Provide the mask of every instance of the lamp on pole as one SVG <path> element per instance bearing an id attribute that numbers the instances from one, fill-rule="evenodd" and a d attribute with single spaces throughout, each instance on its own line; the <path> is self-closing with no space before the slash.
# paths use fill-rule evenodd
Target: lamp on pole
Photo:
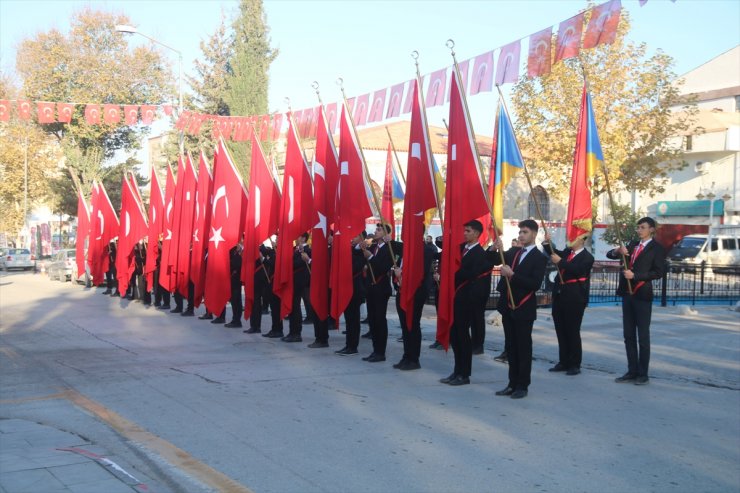
<path id="1" fill-rule="evenodd" d="M 178 110 L 178 114 L 182 116 L 183 108 L 182 75 L 182 52 L 166 44 L 139 31 L 136 27 L 128 25 L 115 25 L 115 31 L 120 33 L 139 34 L 152 42 L 172 51 L 178 55 L 178 93 L 179 99 Z M 180 132 L 179 140 L 180 152 L 184 153 L 184 136 L 183 132 Z"/>

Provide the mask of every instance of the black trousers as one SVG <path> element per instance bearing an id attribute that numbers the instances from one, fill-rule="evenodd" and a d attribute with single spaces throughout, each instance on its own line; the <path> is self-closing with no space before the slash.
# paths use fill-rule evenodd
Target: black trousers
<path id="1" fill-rule="evenodd" d="M 344 312 L 344 316 L 346 327 L 346 340 L 345 344 L 348 350 L 357 350 L 359 343 L 361 327 L 360 319 L 360 305 L 362 304 L 363 300 L 362 296 L 353 296 Z"/>
<path id="2" fill-rule="evenodd" d="M 624 295 L 622 299 L 623 329 L 626 352 L 628 363 L 628 373 L 639 376 L 648 376 L 650 353 L 650 327 L 653 302 L 635 299 L 632 295 Z"/>
<path id="3" fill-rule="evenodd" d="M 230 301 L 232 309 L 232 322 L 236 323 L 240 322 L 243 313 L 243 309 L 242 292 L 241 284 L 237 285 L 231 285 L 231 296 Z"/>
<path id="4" fill-rule="evenodd" d="M 471 334 L 471 340 L 472 348 L 483 348 L 485 340 L 485 333 L 486 329 L 485 322 L 485 308 L 487 299 L 479 300 L 474 309 L 472 321 Z"/>
<path id="5" fill-rule="evenodd" d="M 136 276 L 137 278 L 137 287 L 138 291 L 142 297 L 143 303 L 149 305 L 147 304 L 151 304 L 151 293 L 149 292 L 146 280 L 146 276 L 142 274 Z"/>
<path id="6" fill-rule="evenodd" d="M 582 346 L 580 330 L 586 304 L 579 302 L 566 302 L 559 300 L 556 295 L 553 299 L 552 312 L 553 320 L 558 341 L 559 353 L 559 363 L 567 368 L 580 368 L 582 361 Z"/>
<path id="7" fill-rule="evenodd" d="M 387 311 L 387 305 L 391 294 L 384 293 L 382 289 L 371 286 L 367 294 L 367 301 L 368 321 L 372 335 L 373 347 L 373 352 L 378 355 L 385 356 L 388 336 Z"/>
<path id="8" fill-rule="evenodd" d="M 294 285 L 291 311 L 289 315 L 289 335 L 301 335 L 302 331 L 302 326 L 303 320 L 300 303 L 303 298 L 303 294 L 306 287 L 301 285 Z M 311 301 L 305 300 L 307 314 L 312 313 L 310 302 Z"/>
<path id="9" fill-rule="evenodd" d="M 402 359 L 409 361 L 418 363 L 420 355 L 422 338 L 420 322 L 424 304 L 427 294 L 426 286 L 422 285 L 415 291 L 411 327 L 409 328 L 406 321 L 406 313 L 400 305 L 400 293 L 396 297 L 396 306 L 402 331 L 404 351 Z"/>
<path id="10" fill-rule="evenodd" d="M 450 343 L 452 347 L 455 361 L 453 373 L 463 377 L 470 377 L 472 370 L 472 346 L 471 331 L 474 314 L 474 309 L 477 304 L 469 300 L 456 296 L 454 302 L 454 320 L 450 330 Z"/>
<path id="11" fill-rule="evenodd" d="M 153 279 L 155 295 L 155 304 L 159 306 L 159 305 L 170 306 L 170 293 L 164 288 L 159 284 L 160 272 L 159 266 L 154 272 Z"/>
<path id="12" fill-rule="evenodd" d="M 256 273 L 254 280 L 254 300 L 252 310 L 250 317 L 250 328 L 261 329 L 261 322 L 263 307 L 269 306 L 272 296 L 272 286 L 265 277 L 264 271 Z"/>
<path id="13" fill-rule="evenodd" d="M 183 301 L 184 299 L 182 295 L 175 289 L 173 296 L 175 302 L 175 306 L 178 310 L 182 311 L 183 307 Z"/>
<path id="14" fill-rule="evenodd" d="M 502 314 L 502 320 L 505 336 L 505 349 L 507 354 L 509 369 L 509 386 L 515 390 L 527 390 L 531 382 L 532 350 L 532 331 L 534 320 L 514 320 L 511 310 L 505 310 Z"/>

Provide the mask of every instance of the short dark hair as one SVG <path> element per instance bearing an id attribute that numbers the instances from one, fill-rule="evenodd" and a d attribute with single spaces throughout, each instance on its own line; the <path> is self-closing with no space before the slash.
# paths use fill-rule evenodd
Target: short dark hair
<path id="1" fill-rule="evenodd" d="M 655 220 L 653 218 L 649 217 L 644 217 L 640 219 L 637 222 L 638 226 L 640 224 L 646 223 L 652 228 L 657 228 L 657 224 Z"/>
<path id="2" fill-rule="evenodd" d="M 310 239 L 309 238 L 309 233 L 307 232 L 305 232 L 301 234 L 300 237 L 302 237 L 306 240 Z"/>
<path id="3" fill-rule="evenodd" d="M 475 219 L 473 219 L 464 224 L 464 227 L 469 227 L 479 233 L 483 233 L 483 226 L 481 222 Z"/>
<path id="4" fill-rule="evenodd" d="M 532 219 L 526 219 L 519 222 L 517 226 L 521 229 L 524 228 L 529 229 L 534 232 L 538 232 L 538 226 L 537 222 Z"/>
<path id="5" fill-rule="evenodd" d="M 391 227 L 389 224 L 377 223 L 377 227 L 379 227 L 385 230 L 386 234 L 390 234 L 391 232 Z"/>

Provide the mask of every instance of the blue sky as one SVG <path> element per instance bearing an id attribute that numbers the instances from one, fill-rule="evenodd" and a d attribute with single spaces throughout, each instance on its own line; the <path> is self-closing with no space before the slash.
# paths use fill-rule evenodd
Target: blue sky
<path id="1" fill-rule="evenodd" d="M 295 109 L 317 105 L 311 82 L 319 81 L 324 101 L 339 100 L 340 94 L 334 81 L 341 76 L 349 96 L 371 92 L 413 78 L 415 69 L 409 52 L 419 50 L 422 73 L 428 73 L 451 64 L 451 56 L 444 43 L 449 37 L 455 40 L 458 60 L 464 60 L 551 26 L 555 26 L 585 7 L 585 1 L 562 0 L 476 1 L 417 0 L 373 1 L 347 0 L 320 1 L 264 0 L 273 44 L 281 53 L 271 68 L 270 107 L 271 111 L 286 111 L 284 97 L 289 96 Z M 191 72 L 193 60 L 200 55 L 199 43 L 215 30 L 222 15 L 231 18 L 238 4 L 237 0 L 0 0 L 0 63 L 3 73 L 13 73 L 15 50 L 21 39 L 55 27 L 65 32 L 72 13 L 86 6 L 102 10 L 125 13 L 140 31 L 181 50 L 184 56 L 184 71 Z M 622 0 L 623 8 L 630 12 L 633 26 L 630 39 L 648 44 L 651 53 L 660 48 L 676 59 L 675 73 L 682 74 L 740 43 L 740 0 L 651 0 L 642 8 L 636 0 Z M 492 134 L 495 97 L 491 92 L 469 98 L 476 133 Z M 440 125 L 447 109 L 437 109 L 429 114 L 430 124 Z M 146 42 L 143 37 L 131 42 Z"/>

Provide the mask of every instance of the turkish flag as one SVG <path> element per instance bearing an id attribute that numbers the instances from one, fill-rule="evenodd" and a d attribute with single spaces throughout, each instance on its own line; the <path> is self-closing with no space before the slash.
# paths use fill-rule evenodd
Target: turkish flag
<path id="1" fill-rule="evenodd" d="M 254 288 L 255 264 L 260 255 L 259 246 L 278 230 L 280 195 L 277 185 L 266 160 L 261 146 L 253 131 L 252 133 L 249 197 L 252 199 L 248 201 L 244 230 L 245 235 L 241 276 L 244 284 L 245 297 L 244 310 L 244 318 L 248 320 L 251 314 L 255 297 Z M 257 275 L 267 276 L 267 272 L 263 267 Z"/>
<path id="2" fill-rule="evenodd" d="M 178 284 L 178 279 L 176 270 L 178 259 L 180 236 L 181 219 L 183 210 L 183 193 L 185 184 L 186 168 L 186 163 L 182 156 L 178 159 L 178 164 L 175 189 L 173 200 L 173 209 L 171 225 L 171 236 L 166 250 L 163 243 L 163 253 L 161 261 L 160 282 L 163 286 L 163 277 L 166 282 L 166 286 L 167 290 L 174 293 L 177 289 Z"/>
<path id="3" fill-rule="evenodd" d="M 581 13 L 560 23 L 558 33 L 555 59 L 555 63 L 562 60 L 578 56 L 580 48 L 583 25 L 584 14 Z"/>
<path id="4" fill-rule="evenodd" d="M 310 229 L 313 225 L 312 182 L 309 168 L 304 158 L 292 120 L 289 115 L 288 143 L 286 151 L 279 224 L 279 232 L 277 246 L 275 271 L 273 283 L 273 291 L 281 300 L 281 318 L 287 316 L 292 311 L 293 285 L 293 242 L 302 234 Z"/>
<path id="5" fill-rule="evenodd" d="M 329 286 L 330 264 L 328 241 L 328 229 L 334 220 L 334 215 L 338 174 L 338 159 L 337 152 L 326 123 L 323 107 L 320 107 L 317 134 L 317 139 L 313 165 L 314 181 L 314 224 L 312 228 L 312 266 L 310 290 L 310 298 L 312 307 L 319 320 L 326 320 L 329 314 L 330 303 L 329 296 Z"/>
<path id="6" fill-rule="evenodd" d="M 0 100 L 0 121 L 9 121 L 10 117 L 10 101 L 8 100 Z"/>
<path id="7" fill-rule="evenodd" d="M 478 218 L 489 212 L 481 175 L 478 154 L 475 148 L 475 138 L 465 106 L 464 94 L 460 90 L 457 74 L 453 73 L 451 88 L 450 103 L 446 193 L 445 198 L 445 227 L 443 231 L 442 269 L 439 296 L 436 340 L 446 348 L 449 344 L 449 332 L 454 316 L 455 274 L 460 267 L 461 255 L 458 246 L 462 241 L 463 223 Z"/>
<path id="8" fill-rule="evenodd" d="M 30 120 L 31 116 L 31 102 L 27 100 L 17 100 L 17 108 L 18 118 L 22 120 Z"/>
<path id="9" fill-rule="evenodd" d="M 413 306 L 415 293 L 422 283 L 425 275 L 423 262 L 424 246 L 421 240 L 425 230 L 424 218 L 426 210 L 438 208 L 433 168 L 432 156 L 425 111 L 417 82 L 413 81 L 415 86 L 410 128 L 407 168 L 407 185 L 404 200 L 403 225 L 401 236 L 404 247 L 402 285 L 400 303 L 406 313 L 408 330 L 412 330 Z"/>
<path id="10" fill-rule="evenodd" d="M 502 47 L 498 58 L 496 74 L 495 80 L 497 85 L 502 85 L 505 83 L 515 83 L 519 77 L 520 53 L 520 41 L 519 40 Z"/>
<path id="11" fill-rule="evenodd" d="M 531 78 L 549 74 L 551 69 L 551 59 L 552 27 L 547 28 L 530 36 L 529 42 L 528 61 L 528 76 Z"/>
<path id="12" fill-rule="evenodd" d="M 189 153 L 185 167 L 185 172 L 180 207 L 181 211 L 180 216 L 180 224 L 178 230 L 177 259 L 173 269 L 177 276 L 176 286 L 178 290 L 183 297 L 187 298 L 188 294 L 188 283 L 190 279 L 191 251 L 191 247 L 193 240 L 193 223 L 195 215 L 196 203 L 196 191 L 198 186 L 198 182 L 193 163 Z"/>
<path id="13" fill-rule="evenodd" d="M 372 106 L 371 106 L 368 118 L 368 122 L 377 122 L 383 120 L 383 112 L 385 108 L 385 101 L 388 90 L 386 87 L 385 89 L 379 90 L 374 93 L 373 98 Z"/>
<path id="14" fill-rule="evenodd" d="M 617 28 L 619 24 L 621 11 L 621 0 L 612 0 L 608 2 L 594 7 L 591 11 L 591 16 L 589 20 L 583 41 L 583 48 L 586 49 L 594 48 L 600 44 L 611 44 L 615 41 Z"/>
<path id="15" fill-rule="evenodd" d="M 175 124 L 175 128 L 180 131 L 184 131 L 188 125 L 190 118 L 192 114 L 190 111 L 184 111 L 179 114 L 177 120 Z M 166 112 L 166 107 L 165 108 L 165 114 Z"/>
<path id="16" fill-rule="evenodd" d="M 144 125 L 152 125 L 153 121 L 156 116 L 156 106 L 150 105 L 141 105 L 140 112 L 141 110 L 141 120 Z"/>
<path id="17" fill-rule="evenodd" d="M 121 109 L 119 105 L 115 104 L 104 104 L 104 122 L 110 124 L 115 124 L 120 122 L 121 114 L 120 116 Z"/>
<path id="18" fill-rule="evenodd" d="M 409 81 L 409 82 L 403 107 L 403 114 L 410 113 L 412 109 L 413 99 L 413 80 Z M 424 83 L 424 77 L 422 77 L 421 81 L 422 87 Z"/>
<path id="19" fill-rule="evenodd" d="M 384 185 L 381 203 L 381 215 L 387 224 L 391 226 L 391 234 L 393 239 L 395 239 L 395 225 L 393 199 L 393 186 L 392 153 L 391 144 L 389 143 L 387 147 L 387 155 L 384 180 Z"/>
<path id="20" fill-rule="evenodd" d="M 283 113 L 277 113 L 272 116 L 272 135 L 271 137 L 273 141 L 277 141 L 281 133 L 283 118 Z"/>
<path id="21" fill-rule="evenodd" d="M 173 112 L 173 107 L 170 105 L 162 105 L 162 108 L 166 116 L 171 116 Z"/>
<path id="22" fill-rule="evenodd" d="M 245 117 L 234 118 L 233 140 L 238 142 L 242 142 L 247 140 L 249 134 L 248 125 Z"/>
<path id="23" fill-rule="evenodd" d="M 92 125 L 96 125 L 101 123 L 100 105 L 94 104 L 87 104 L 85 108 L 85 119 L 87 124 Z"/>
<path id="24" fill-rule="evenodd" d="M 90 211 L 83 196 L 82 191 L 78 189 L 78 196 L 77 217 L 78 219 L 77 234 L 75 242 L 76 252 L 77 278 L 86 272 L 85 243 L 89 236 L 90 218 Z"/>
<path id="25" fill-rule="evenodd" d="M 91 271 L 93 276 L 94 282 L 99 283 L 104 279 L 104 275 L 109 266 L 109 259 L 108 254 L 105 248 L 110 242 L 119 232 L 119 223 L 118 218 L 107 194 L 102 184 L 94 182 L 93 187 L 92 204 L 93 212 L 90 224 L 90 243 L 94 243 L 94 247 L 91 248 L 94 254 L 91 260 Z"/>
<path id="26" fill-rule="evenodd" d="M 41 124 L 55 123 L 54 110 L 55 104 L 51 102 L 37 102 L 37 112 L 38 122 Z"/>
<path id="27" fill-rule="evenodd" d="M 192 247 L 190 269 L 190 279 L 194 285 L 194 306 L 199 307 L 203 297 L 205 282 L 205 258 L 208 227 L 210 223 L 210 211 L 209 202 L 212 190 L 213 177 L 207 163 L 202 150 L 199 157 L 198 183 L 196 192 L 195 215 L 193 223 Z"/>
<path id="28" fill-rule="evenodd" d="M 266 141 L 268 137 L 270 129 L 270 115 L 263 115 L 259 117 L 260 133 L 260 141 Z"/>
<path id="29" fill-rule="evenodd" d="M 430 76 L 429 84 L 426 97 L 426 107 L 432 107 L 443 104 L 446 91 L 447 68 L 433 72 Z"/>
<path id="30" fill-rule="evenodd" d="M 170 247 L 173 237 L 173 230 L 175 227 L 175 199 L 177 191 L 177 185 L 170 166 L 168 164 L 165 191 L 165 196 L 162 234 L 163 234 L 161 249 L 159 280 L 159 285 L 171 293 L 169 267 Z M 178 180 L 183 176 L 178 172 Z"/>
<path id="31" fill-rule="evenodd" d="M 333 136 L 336 131 L 337 123 L 339 118 L 338 110 L 338 106 L 336 102 L 326 105 L 325 110 L 325 120 L 328 127 L 329 136 Z"/>
<path id="32" fill-rule="evenodd" d="M 125 124 L 130 125 L 136 125 L 138 122 L 139 105 L 124 105 Z"/>
<path id="33" fill-rule="evenodd" d="M 356 103 L 351 111 L 354 117 L 354 121 L 356 126 L 361 126 L 365 125 L 367 121 L 367 117 L 369 106 L 369 93 L 357 97 Z"/>
<path id="34" fill-rule="evenodd" d="M 230 298 L 230 261 L 229 252 L 231 248 L 237 245 L 240 239 L 242 225 L 240 221 L 246 193 L 242 180 L 231 158 L 228 154 L 223 140 L 219 140 L 217 153 L 214 166 L 213 191 L 211 202 L 211 219 L 208 248 L 208 260 L 206 268 L 205 289 L 205 303 L 209 312 L 219 314 Z"/>
<path id="35" fill-rule="evenodd" d="M 473 72 L 471 76 L 470 91 L 470 96 L 483 92 L 488 92 L 492 90 L 493 74 L 493 51 L 491 51 L 478 56 L 474 59 Z"/>
<path id="36" fill-rule="evenodd" d="M 121 293 L 125 293 L 128 289 L 131 276 L 135 267 L 133 250 L 136 243 L 147 234 L 148 226 L 142 212 L 138 197 L 138 192 L 134 191 L 130 180 L 124 175 L 122 180 L 121 201 L 121 220 L 118 233 L 118 240 L 116 260 L 116 268 L 118 283 L 118 288 Z"/>
<path id="37" fill-rule="evenodd" d="M 388 98 L 388 106 L 386 114 L 386 118 L 391 118 L 400 116 L 401 110 L 401 104 L 403 99 L 403 95 L 404 87 L 406 83 L 396 84 L 390 88 L 390 94 Z"/>
<path id="38" fill-rule="evenodd" d="M 149 210 L 148 249 L 144 271 L 147 279 L 147 286 L 153 287 L 153 274 L 156 268 L 156 262 L 159 250 L 159 236 L 163 231 L 165 212 L 165 199 L 154 168 L 152 168 L 151 175 L 151 184 L 149 202 Z"/>
<path id="39" fill-rule="evenodd" d="M 465 93 L 467 90 L 467 85 L 468 75 L 469 69 L 470 59 L 463 61 L 458 63 L 458 70 L 460 74 L 461 85 L 460 86 L 460 90 Z M 447 103 L 450 99 L 450 93 L 448 92 L 446 96 Z"/>
<path id="40" fill-rule="evenodd" d="M 369 199 L 369 189 L 364 177 L 364 163 L 357 138 L 352 130 L 347 107 L 343 105 L 340 122 L 339 176 L 337 189 L 335 233 L 332 249 L 332 263 L 330 276 L 331 298 L 331 317 L 338 321 L 353 296 L 351 239 L 365 230 L 365 219 L 373 215 Z"/>
<path id="41" fill-rule="evenodd" d="M 57 103 L 57 112 L 58 114 L 57 121 L 63 123 L 70 123 L 74 112 L 75 108 L 74 104 L 68 103 Z"/>

